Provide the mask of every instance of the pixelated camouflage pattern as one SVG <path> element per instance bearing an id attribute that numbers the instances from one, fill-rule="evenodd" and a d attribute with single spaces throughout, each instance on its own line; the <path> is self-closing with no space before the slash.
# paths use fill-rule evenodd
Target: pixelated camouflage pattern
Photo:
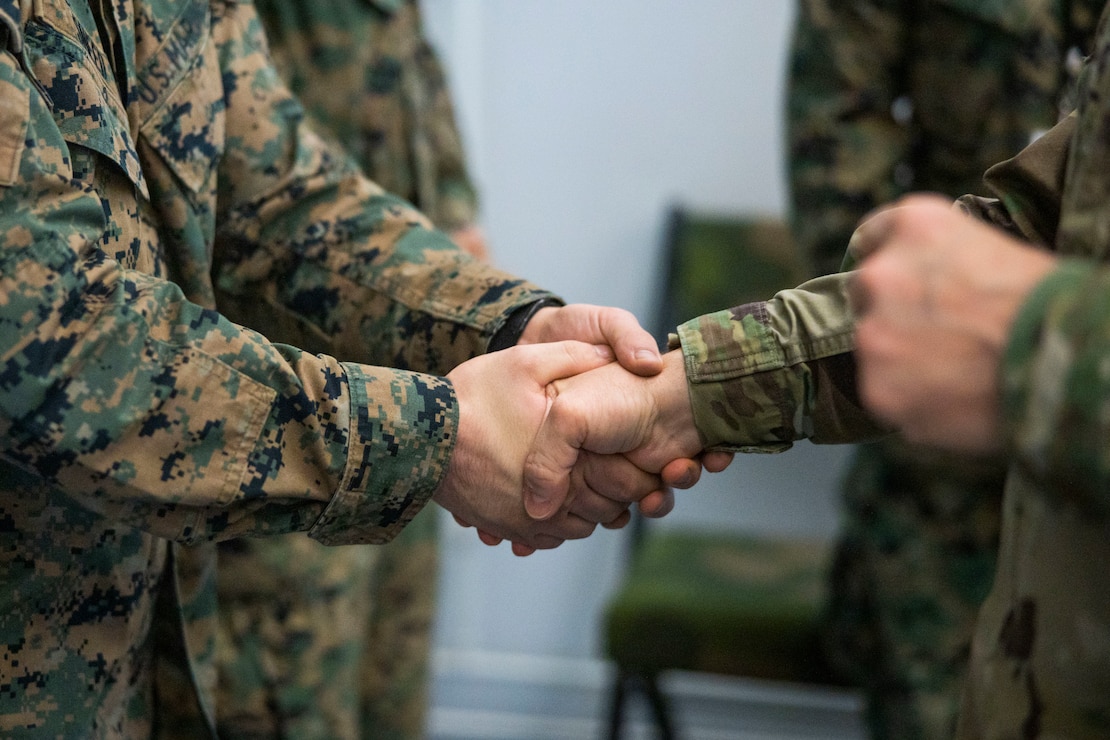
<path id="1" fill-rule="evenodd" d="M 430 645 L 435 614 L 436 578 L 438 560 L 436 511 L 426 511 L 417 516 L 382 553 L 377 570 L 377 587 L 372 607 L 367 649 L 363 654 L 360 677 L 361 721 L 361 737 L 365 740 L 398 740 L 424 737 L 431 676 Z"/>
<path id="2" fill-rule="evenodd" d="M 217 723 L 222 736 L 249 738 L 412 738 L 424 735 L 431 630 L 435 609 L 437 558 L 435 510 L 422 512 L 384 548 L 349 547 L 327 548 L 300 534 L 253 540 L 233 540 L 220 544 Z"/>
<path id="3" fill-rule="evenodd" d="M 423 30 L 419 3 L 415 0 L 325 0 L 309 3 L 292 0 L 256 0 L 276 65 L 312 118 L 347 149 L 379 185 L 417 205 L 440 229 L 449 232 L 475 224 L 478 200 L 466 168 L 464 152 L 444 71 Z"/>
<path id="4" fill-rule="evenodd" d="M 1101 2 L 1050 0 L 843 3 L 830 0 L 802 1 L 793 42 L 788 112 L 794 231 L 818 272 L 836 271 L 855 223 L 872 208 L 912 189 L 950 194 L 986 193 L 981 174 L 991 165 L 1014 154 L 1058 119 L 1072 105 L 1080 55 L 1070 47 L 1086 48 Z M 867 692 L 869 729 L 875 738 L 948 738 L 953 733 L 975 616 L 991 582 L 1005 476 L 1004 461 L 963 460 L 910 445 L 896 435 L 857 450 L 844 484 L 843 525 L 831 576 L 827 642 L 831 661 Z"/>
<path id="5" fill-rule="evenodd" d="M 1110 47 L 1110 26 L 1104 13 L 1078 92 L 1079 109 L 1014 158 L 989 170 L 987 179 L 998 200 L 970 197 L 962 202 L 968 211 L 1034 241 L 1049 233 L 1056 251 L 1073 258 L 1034 292 L 1016 322 L 1002 372 L 1007 439 L 1013 452 L 1004 491 L 996 575 L 978 613 L 956 733 L 963 738 L 1106 738 L 1110 733 L 1110 593 L 1105 583 L 1110 557 L 1110 508 L 1106 497 L 1110 456 L 1107 446 L 1106 320 L 1110 290 L 1106 269 L 1093 266 L 1091 260 L 1104 261 L 1110 248 Z M 703 350 L 685 351 L 688 371 L 696 373 L 701 360 L 717 360 L 715 383 L 739 382 L 745 370 L 728 370 L 719 360 L 753 350 L 720 331 Z M 690 391 L 698 419 L 713 413 L 713 386 L 704 397 L 701 383 L 691 382 Z M 727 441 L 735 446 L 767 437 L 767 428 L 738 426 Z M 762 370 L 773 375 L 762 383 L 787 385 L 803 373 L 786 366 Z M 952 654 L 954 644 L 935 634 L 931 640 L 936 655 Z M 774 340 L 805 350 L 805 343 L 765 333 L 768 353 Z M 932 704 L 925 693 L 918 710 L 946 712 L 946 703 Z M 957 508 L 947 512 L 954 520 L 971 515 Z M 969 530 L 990 537 L 989 523 Z M 756 307 L 737 310 L 743 317 L 759 313 Z M 838 400 L 854 412 L 850 393 Z M 812 366 L 828 362 L 828 358 L 802 361 Z M 798 333 L 813 336 L 812 327 L 798 327 Z M 841 319 L 830 314 L 824 321 L 835 326 Z M 961 553 L 956 562 L 965 567 L 970 561 Z M 684 326 L 695 333 L 699 319 Z M 921 609 L 907 600 L 908 612 Z"/>
<path id="6" fill-rule="evenodd" d="M 279 536 L 279 547 L 258 547 L 243 539 L 221 543 L 219 569 L 219 611 L 217 723 L 221 736 L 232 738 L 341 738 L 358 736 L 358 675 L 373 596 L 375 567 L 383 549 L 352 546 L 330 548 L 327 558 L 318 555 L 319 544 L 302 535 Z M 341 690 L 327 690 L 333 682 L 347 682 Z M 236 557 L 236 548 L 243 548 L 242 556 Z M 321 639 L 334 633 L 336 640 Z"/>
<path id="7" fill-rule="evenodd" d="M 390 544 L 370 555 L 361 549 L 325 547 L 299 535 L 231 541 L 220 546 L 220 623 L 217 719 L 221 734 L 229 737 L 418 738 L 424 733 L 437 574 L 435 511 L 417 516 Z M 387 190 L 408 199 L 445 231 L 471 225 L 476 217 L 476 200 L 464 166 L 463 152 L 443 71 L 423 32 L 418 4 L 410 0 L 257 0 L 256 5 L 277 67 L 318 126 L 355 156 L 365 173 Z M 271 572 L 265 579 L 254 576 L 263 567 Z"/>
<path id="8" fill-rule="evenodd" d="M 980 177 L 988 167 L 1015 154 L 1037 134 L 1050 128 L 1074 103 L 1073 85 L 1080 59 L 1071 49 L 1085 50 L 1102 4 L 1096 0 L 866 0 L 803 0 L 799 6 L 791 47 L 786 111 L 793 229 L 800 248 L 819 275 L 837 271 L 855 224 L 864 213 L 911 190 L 929 190 L 956 196 L 968 193 L 987 194 Z"/>
<path id="9" fill-rule="evenodd" d="M 198 736 L 161 711 L 196 706 L 202 728 L 211 718 L 215 617 L 209 556 L 211 540 L 301 530 L 328 543 L 385 541 L 428 501 L 449 456 L 457 412 L 453 391 L 443 378 L 373 364 L 425 368 L 438 373 L 481 351 L 511 311 L 547 294 L 465 257 L 408 204 L 384 193 L 314 136 L 269 61 L 258 20 L 250 3 L 190 0 L 104 3 L 0 0 L 1 16 L 20 20 L 21 36 L 6 22 L 6 52 L 0 58 L 0 173 L 12 181 L 0 193 L 0 519 L 5 532 L 0 619 L 0 734 L 142 737 L 152 734 Z M 188 694 L 168 693 L 155 680 L 174 673 L 195 685 Z"/>
<path id="10" fill-rule="evenodd" d="M 427 646 L 434 613 L 434 592 L 424 585 L 436 569 L 435 521 L 424 511 L 397 538 L 408 538 L 402 547 L 375 548 L 341 547 L 335 557 L 319 558 L 318 545 L 305 537 L 282 537 L 283 547 L 256 549 L 226 565 L 227 548 L 221 548 L 220 578 L 236 577 L 220 586 L 220 598 L 234 598 L 234 609 L 220 604 L 218 728 L 222 738 L 423 738 L 428 682 Z M 336 683 L 351 682 L 340 690 Z"/>

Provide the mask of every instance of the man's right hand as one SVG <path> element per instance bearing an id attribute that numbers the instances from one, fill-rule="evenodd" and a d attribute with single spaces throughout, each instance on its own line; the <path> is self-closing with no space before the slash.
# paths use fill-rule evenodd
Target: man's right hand
<path id="1" fill-rule="evenodd" d="M 649 473 L 662 473 L 666 481 L 684 488 L 696 481 L 701 468 L 693 461 L 702 451 L 702 444 L 694 423 L 681 352 L 675 351 L 663 356 L 663 371 L 649 378 L 632 375 L 614 363 L 584 374 L 553 382 L 554 400 L 528 455 L 525 472 L 525 505 L 532 518 L 545 519 L 574 504 L 571 486 L 576 468 L 584 464 L 594 467 L 593 475 L 603 479 L 607 467 L 631 463 Z M 703 461 L 707 470 L 716 471 L 725 468 L 732 457 L 716 453 Z M 673 502 L 659 499 L 667 511 Z M 651 507 L 653 502 L 645 498 L 641 505 Z"/>
<path id="2" fill-rule="evenodd" d="M 629 504 L 663 488 L 661 478 L 625 462 L 615 466 L 587 460 L 568 478 L 564 497 L 568 506 L 558 505 L 541 521 L 527 514 L 522 496 L 525 459 L 554 399 L 555 382 L 611 363 L 621 374 L 633 377 L 614 363 L 610 348 L 570 341 L 514 347 L 468 360 L 449 374 L 459 402 L 459 431 L 448 471 L 433 498 L 463 523 L 477 527 L 485 540 L 510 539 L 522 551 L 556 547 L 565 540 L 591 535 L 599 522 L 611 526 L 624 520 Z"/>

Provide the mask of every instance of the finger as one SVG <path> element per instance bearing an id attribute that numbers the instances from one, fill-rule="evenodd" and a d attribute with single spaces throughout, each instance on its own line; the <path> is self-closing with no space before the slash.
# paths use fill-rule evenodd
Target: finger
<path id="1" fill-rule="evenodd" d="M 847 249 L 847 255 L 849 264 L 854 267 L 880 249 L 888 240 L 894 226 L 895 220 L 894 212 L 898 206 L 887 206 L 871 212 L 862 219 L 850 238 Z"/>
<path id="2" fill-rule="evenodd" d="M 489 546 L 497 546 L 503 541 L 502 538 L 498 537 L 478 528 L 477 532 L 479 539 L 485 544 Z"/>
<path id="3" fill-rule="evenodd" d="M 531 530 L 512 537 L 510 541 L 539 549 L 550 549 L 560 546 L 565 540 L 575 540 L 588 538 L 595 532 L 598 524 L 566 511 L 560 511 L 556 517 L 536 524 Z"/>
<path id="4" fill-rule="evenodd" d="M 660 518 L 668 514 L 673 510 L 675 503 L 673 491 L 668 488 L 664 488 L 654 492 L 643 498 L 638 505 L 640 513 L 644 516 L 650 518 Z"/>
<path id="5" fill-rule="evenodd" d="M 561 414 L 555 411 L 557 404 L 553 404 L 525 461 L 523 487 L 523 496 L 526 512 L 535 520 L 549 519 L 563 504 L 570 491 L 569 473 L 577 459 L 588 425 L 584 415 L 576 412 Z M 565 341 L 560 343 L 533 345 L 529 348 L 541 353 L 543 376 L 535 379 L 547 386 L 556 380 L 600 367 L 612 359 L 611 350 L 603 345 L 589 345 L 574 341 Z M 553 348 L 562 348 L 561 353 Z"/>
<path id="6" fill-rule="evenodd" d="M 511 546 L 513 554 L 519 557 L 526 557 L 531 555 L 536 552 L 536 548 L 521 543 L 513 542 Z"/>
<path id="7" fill-rule="evenodd" d="M 568 513 L 594 523 L 604 523 L 618 518 L 629 506 L 628 502 L 614 500 L 598 493 L 582 484 L 575 484 L 582 486 L 570 502 L 565 507 Z"/>
<path id="8" fill-rule="evenodd" d="M 614 349 L 617 359 L 625 369 L 642 376 L 650 376 L 658 374 L 663 368 L 662 358 L 655 338 L 641 326 L 633 314 L 621 309 L 603 309 L 600 315 L 599 326 L 604 340 Z"/>
<path id="9" fill-rule="evenodd" d="M 569 494 L 571 485 L 570 475 L 580 455 L 580 449 L 589 429 L 585 415 L 573 410 L 563 411 L 573 405 L 563 396 L 553 403 L 533 442 L 532 447 L 525 460 L 523 475 L 523 497 L 526 513 L 535 520 L 548 520 L 563 506 Z"/>
<path id="10" fill-rule="evenodd" d="M 704 453 L 701 458 L 702 467 L 707 471 L 711 473 L 721 472 L 728 468 L 732 462 L 734 457 L 734 453 L 723 451 L 709 451 Z"/>
<path id="11" fill-rule="evenodd" d="M 600 525 L 607 529 L 614 530 L 620 529 L 627 525 L 631 520 L 631 512 L 626 509 L 615 519 L 609 522 L 602 522 Z"/>
<path id="12" fill-rule="evenodd" d="M 639 323 L 632 313 L 623 309 L 582 304 L 573 304 L 557 308 L 547 307 L 539 310 L 525 328 L 519 344 L 529 344 L 574 339 L 595 343 L 603 343 L 613 348 L 617 359 L 623 367 L 639 375 L 650 376 L 662 371 L 662 360 L 656 341 Z"/>
<path id="13" fill-rule="evenodd" d="M 584 449 L 580 454 L 571 479 L 573 484 L 583 486 L 585 491 L 624 504 L 630 504 L 664 485 L 664 481 L 659 475 L 643 470 L 624 455 L 595 453 Z"/>
<path id="14" fill-rule="evenodd" d="M 586 539 L 596 531 L 598 522 L 586 518 L 570 512 L 562 512 L 557 519 L 545 521 L 538 537 L 549 538 L 556 538 L 561 541 L 568 540 Z"/>
<path id="15" fill-rule="evenodd" d="M 568 340 L 557 342 L 523 346 L 518 351 L 528 353 L 527 357 L 533 380 L 545 386 L 557 380 L 577 375 L 610 363 L 614 360 L 613 350 L 604 345 Z"/>
<path id="16" fill-rule="evenodd" d="M 861 270 L 856 270 L 848 276 L 846 287 L 848 298 L 848 306 L 852 314 L 857 320 L 867 314 L 872 307 L 873 301 L 868 283 L 861 278 Z"/>
<path id="17" fill-rule="evenodd" d="M 869 258 L 895 240 L 895 233 L 910 214 L 930 221 L 952 213 L 953 200 L 934 194 L 915 193 L 903 197 L 892 205 L 881 207 L 863 218 L 850 238 L 847 250 L 846 267 L 855 267 L 862 261 Z"/>
<path id="18" fill-rule="evenodd" d="M 690 488 L 697 483 L 700 478 L 702 466 L 697 460 L 683 458 L 672 461 L 664 466 L 660 474 L 661 480 L 669 486 L 682 489 Z"/>
<path id="19" fill-rule="evenodd" d="M 570 538 L 548 533 L 540 533 L 530 537 L 528 542 L 524 542 L 514 541 L 515 544 L 531 547 L 536 550 L 543 550 L 554 549 L 562 545 L 568 539 L 582 539 L 588 535 L 574 537 Z M 589 530 L 593 531 L 593 524 Z"/>

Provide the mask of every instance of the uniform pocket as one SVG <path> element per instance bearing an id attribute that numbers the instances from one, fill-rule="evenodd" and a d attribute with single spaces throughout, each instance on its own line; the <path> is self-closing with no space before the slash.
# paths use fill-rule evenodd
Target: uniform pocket
<path id="1" fill-rule="evenodd" d="M 142 194 L 147 197 L 146 185 L 114 73 L 102 49 L 92 40 L 98 37 L 96 31 L 82 28 L 66 3 L 48 3 L 26 25 L 24 36 L 32 73 L 51 97 L 53 117 L 65 141 L 97 152 L 121 168 Z"/>
<path id="2" fill-rule="evenodd" d="M 139 122 L 140 135 L 174 174 L 187 191 L 197 195 L 215 191 L 215 171 L 225 146 L 225 103 L 223 95 L 223 79 L 216 47 L 211 38 L 211 9 L 207 2 L 192 0 L 180 4 L 180 12 L 159 33 L 157 47 L 143 63 L 137 75 L 134 112 Z"/>
<path id="3" fill-rule="evenodd" d="M 225 147 L 225 105 L 220 84 L 221 79 L 216 61 L 206 53 L 199 58 L 195 66 L 172 91 L 149 119 L 141 124 L 140 134 L 187 190 L 196 195 L 215 191 L 215 172 Z"/>

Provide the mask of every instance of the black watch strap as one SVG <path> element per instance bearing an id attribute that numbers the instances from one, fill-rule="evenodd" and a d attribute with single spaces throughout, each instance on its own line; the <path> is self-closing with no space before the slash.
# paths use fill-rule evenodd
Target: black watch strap
<path id="1" fill-rule="evenodd" d="M 493 335 L 486 352 L 492 352 L 515 346 L 526 326 L 539 310 L 546 307 L 559 307 L 565 304 L 554 298 L 544 298 L 523 306 L 511 313 L 503 326 Z"/>

